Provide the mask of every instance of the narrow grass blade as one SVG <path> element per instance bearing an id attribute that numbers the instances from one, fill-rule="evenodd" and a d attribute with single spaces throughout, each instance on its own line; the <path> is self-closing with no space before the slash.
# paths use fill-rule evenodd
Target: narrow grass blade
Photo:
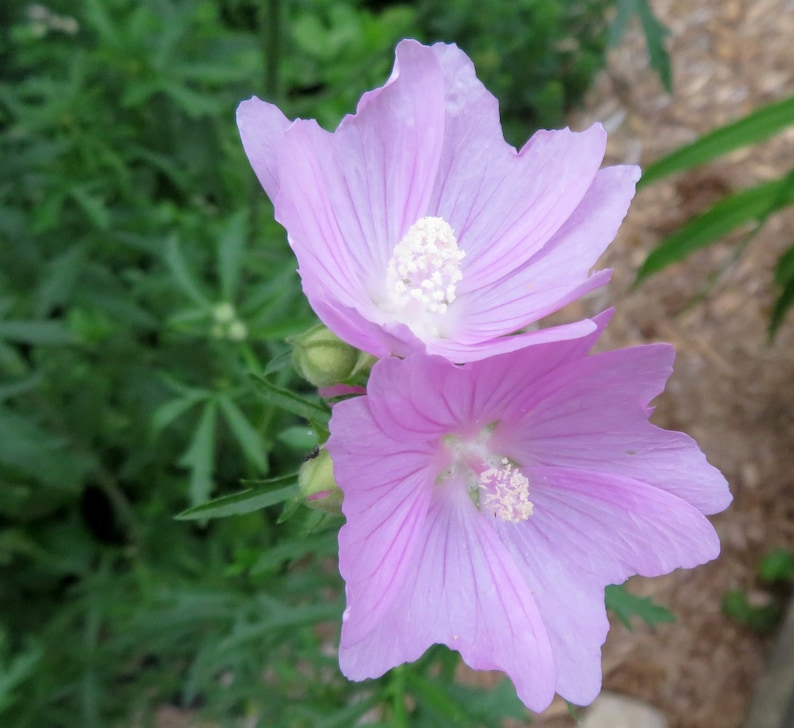
<path id="1" fill-rule="evenodd" d="M 697 166 L 742 147 L 760 142 L 794 123 L 794 96 L 780 102 L 766 106 L 744 117 L 733 123 L 719 128 L 714 131 L 658 160 L 645 169 L 638 186 L 644 186 L 672 173 Z"/>
<path id="2" fill-rule="evenodd" d="M 692 219 L 674 233 L 663 240 L 650 254 L 638 271 L 635 285 L 674 262 L 681 260 L 691 253 L 716 241 L 742 225 L 762 221 L 769 215 L 794 201 L 794 170 L 783 178 L 741 191 L 720 201 L 704 213 Z"/>

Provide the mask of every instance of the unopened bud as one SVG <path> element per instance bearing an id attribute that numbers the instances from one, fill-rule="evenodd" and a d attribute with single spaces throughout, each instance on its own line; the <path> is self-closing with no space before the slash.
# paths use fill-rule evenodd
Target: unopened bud
<path id="1" fill-rule="evenodd" d="M 325 448 L 321 447 L 317 454 L 305 461 L 299 470 L 298 479 L 301 494 L 304 499 L 305 504 L 311 508 L 334 514 L 340 514 L 343 495 L 334 479 L 332 458 Z"/>
<path id="2" fill-rule="evenodd" d="M 214 320 L 219 324 L 226 324 L 230 323 L 236 319 L 236 312 L 234 306 L 228 302 L 221 302 L 214 307 L 212 312 Z"/>
<path id="3" fill-rule="evenodd" d="M 316 387 L 328 387 L 346 381 L 357 373 L 360 368 L 359 360 L 366 355 L 344 342 L 326 327 L 320 324 L 300 334 L 286 339 L 293 347 L 293 362 L 298 373 Z"/>
<path id="4" fill-rule="evenodd" d="M 247 337 L 247 326 L 241 321 L 236 319 L 229 324 L 227 332 L 227 336 L 230 341 L 237 342 L 244 341 Z"/>

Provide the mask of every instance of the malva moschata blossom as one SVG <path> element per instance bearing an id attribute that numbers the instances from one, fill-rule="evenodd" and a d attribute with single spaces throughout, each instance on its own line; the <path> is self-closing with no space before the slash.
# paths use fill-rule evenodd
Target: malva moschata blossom
<path id="1" fill-rule="evenodd" d="M 705 516 L 724 510 L 732 499 L 725 480 L 686 434 L 660 429 L 649 422 L 651 400 L 661 392 L 672 370 L 673 348 L 658 343 L 588 356 L 599 331 L 579 339 L 551 342 L 461 365 L 427 354 L 380 360 L 373 368 L 366 394 L 335 404 L 328 444 L 347 519 L 339 534 L 340 571 L 346 583 L 347 604 L 341 633 L 340 664 L 345 675 L 354 680 L 377 677 L 396 665 L 417 659 L 434 642 L 458 651 L 470 668 L 502 670 L 512 679 L 520 699 L 533 711 L 545 710 L 555 693 L 580 706 L 593 701 L 601 686 L 600 651 L 609 627 L 604 602 L 604 586 L 621 583 L 632 575 L 655 576 L 704 563 L 719 555 L 719 537 Z M 594 319 L 600 328 L 609 316 Z"/>
<path id="2" fill-rule="evenodd" d="M 346 116 L 332 134 L 312 120 L 289 120 L 277 107 L 255 97 L 239 104 L 237 120 L 244 148 L 297 257 L 303 289 L 319 318 L 342 340 L 377 357 L 418 352 L 436 354 L 456 362 L 474 361 L 532 344 L 582 336 L 595 329 L 591 320 L 526 331 L 542 318 L 608 281 L 609 271 L 590 272 L 598 258 L 613 239 L 632 199 L 640 170 L 633 165 L 602 168 L 607 134 L 598 123 L 585 131 L 539 131 L 518 151 L 503 139 L 497 101 L 477 79 L 471 60 L 455 45 L 436 44 L 429 47 L 407 39 L 398 44 L 393 72 L 384 86 L 363 94 L 355 114 Z"/>

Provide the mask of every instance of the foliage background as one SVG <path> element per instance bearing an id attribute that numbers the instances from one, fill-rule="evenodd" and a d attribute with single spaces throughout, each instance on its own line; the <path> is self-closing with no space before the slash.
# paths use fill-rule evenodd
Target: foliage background
<path id="1" fill-rule="evenodd" d="M 557 126 L 602 64 L 607 41 L 606 0 L 560 3 L 544 0 L 492 3 L 428 0 L 407 4 L 345 0 L 92 0 L 39 4 L 10 0 L 0 6 L 0 141 L 4 173 L 0 182 L 0 580 L 0 721 L 15 726 L 151 725 L 159 705 L 174 704 L 225 725 L 346 726 L 364 714 L 383 725 L 405 725 L 410 704 L 412 725 L 484 724 L 525 714 L 507 682 L 489 693 L 455 686 L 456 656 L 441 649 L 430 651 L 415 670 L 398 670 L 375 684 L 349 685 L 338 672 L 334 648 L 343 600 L 335 563 L 337 522 L 300 507 L 270 508 L 218 521 L 174 521 L 175 513 L 240 489 L 240 481 L 289 476 L 318 440 L 313 428 L 260 393 L 250 375 L 268 373 L 273 383 L 312 397 L 291 371 L 283 338 L 314 322 L 299 290 L 293 257 L 243 154 L 233 120 L 236 104 L 253 93 L 278 102 L 289 116 L 312 116 L 332 128 L 366 89 L 384 82 L 400 37 L 455 40 L 471 54 L 486 85 L 500 95 L 508 140 L 520 144 L 537 126 Z"/>

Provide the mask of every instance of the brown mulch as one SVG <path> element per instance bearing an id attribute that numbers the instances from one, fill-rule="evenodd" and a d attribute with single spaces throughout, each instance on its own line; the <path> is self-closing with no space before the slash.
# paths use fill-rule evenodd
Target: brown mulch
<path id="1" fill-rule="evenodd" d="M 644 700 L 662 711 L 673 728 L 739 728 L 744 722 L 753 688 L 765 664 L 773 640 L 724 617 L 720 605 L 727 590 L 741 588 L 760 601 L 766 598 L 754 578 L 760 557 L 774 547 L 794 548 L 794 345 L 794 311 L 771 346 L 765 334 L 774 297 L 772 276 L 775 260 L 794 240 L 794 209 L 775 215 L 739 258 L 734 255 L 743 233 L 656 274 L 636 290 L 630 289 L 636 270 L 659 239 L 730 191 L 776 178 L 794 166 L 794 127 L 767 142 L 640 190 L 617 240 L 601 262 L 615 269 L 610 289 L 581 305 L 590 313 L 615 304 L 617 311 L 604 339 L 607 348 L 657 341 L 671 341 L 678 349 L 675 372 L 653 418 L 660 426 L 689 432 L 729 480 L 735 501 L 728 511 L 712 519 L 722 539 L 722 556 L 706 566 L 653 580 L 632 579 L 631 592 L 652 597 L 675 612 L 678 623 L 630 631 L 615 623 L 604 649 L 604 688 Z M 599 119 L 611 133 L 607 161 L 645 164 L 715 128 L 761 106 L 794 94 L 794 3 L 788 0 L 659 0 L 652 3 L 656 14 L 672 31 L 668 41 L 674 68 L 674 95 L 667 95 L 649 64 L 642 34 L 636 27 L 614 52 L 583 112 L 571 124 L 580 129 Z M 553 728 L 575 725 L 560 702 L 532 724 Z"/>

